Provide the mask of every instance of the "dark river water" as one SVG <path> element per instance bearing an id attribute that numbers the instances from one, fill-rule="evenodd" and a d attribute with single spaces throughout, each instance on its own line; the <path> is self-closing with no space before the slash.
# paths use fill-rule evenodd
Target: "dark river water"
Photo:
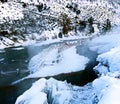
<path id="1" fill-rule="evenodd" d="M 3 50 L 0 50 L 0 104 L 14 104 L 16 100 L 16 98 L 20 95 L 26 90 L 31 87 L 32 83 L 38 79 L 27 79 L 15 85 L 11 85 L 11 83 L 24 77 L 28 75 L 29 74 L 28 65 L 29 62 L 31 58 L 32 57 L 40 52 L 44 49 L 50 46 L 51 45 L 46 45 L 40 46 L 30 45 L 32 46 L 24 47 L 19 47 L 7 48 Z M 77 72 L 65 74 L 60 74 L 53 77 L 59 80 L 67 80 L 67 82 L 69 82 L 75 85 L 79 85 L 80 86 L 84 85 L 89 82 L 93 81 L 97 76 L 96 75 L 92 69 L 97 63 L 95 62 L 96 54 L 97 53 L 92 52 L 85 46 L 80 47 L 80 46 L 76 48 L 79 55 L 80 54 L 86 56 L 91 60 L 84 71 Z M 52 45 L 54 45 L 53 43 Z"/>

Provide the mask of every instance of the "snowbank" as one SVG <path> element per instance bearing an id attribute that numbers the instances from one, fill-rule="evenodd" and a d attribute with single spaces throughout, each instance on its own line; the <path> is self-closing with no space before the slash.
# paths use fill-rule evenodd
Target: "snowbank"
<path id="1" fill-rule="evenodd" d="M 113 73 L 117 71 L 118 72 L 120 72 L 120 47 L 117 47 L 110 50 L 111 51 L 102 54 L 98 56 L 97 60 L 99 63 L 94 69 L 98 71 L 99 73 L 100 74 L 104 74 L 102 73 L 107 74 L 108 72 L 112 72 Z"/>
<path id="2" fill-rule="evenodd" d="M 98 1 L 91 2 L 87 0 L 75 0 L 71 2 L 71 0 L 23 0 L 14 0 L 10 1 L 10 0 L 8 2 L 4 3 L 0 3 L 0 10 L 1 8 L 0 17 L 0 22 L 2 23 L 6 22 L 6 24 L 2 24 L 3 26 L 1 30 L 4 31 L 2 30 L 8 31 L 7 38 L 13 41 L 14 42 L 13 46 L 18 45 L 20 45 L 24 43 L 24 41 L 28 41 L 35 40 L 35 42 L 37 41 L 41 41 L 41 37 L 46 40 L 47 39 L 54 39 L 58 38 L 58 35 L 60 32 L 59 28 L 61 28 L 59 21 L 61 14 L 66 14 L 70 20 L 73 27 L 73 30 L 69 32 L 66 36 L 69 37 L 74 38 L 75 35 L 82 37 L 88 36 L 87 38 L 91 37 L 95 35 L 99 32 L 98 29 L 97 25 L 100 24 L 102 24 L 106 23 L 106 19 L 108 19 L 110 20 L 112 25 L 119 24 L 120 22 L 120 17 L 118 16 L 116 11 L 120 11 L 120 6 L 112 1 L 110 2 L 102 0 Z M 95 30 L 95 32 L 92 34 L 85 33 L 85 31 L 80 33 L 79 28 L 76 33 L 75 30 L 79 24 L 80 21 L 89 21 L 87 20 L 91 17 L 93 17 L 95 23 L 92 25 L 96 25 L 94 28 Z M 2 48 L 11 46 L 11 44 L 6 45 L 6 44 L 3 43 L 7 43 L 7 40 L 4 41 L 0 40 L 0 49 L 2 46 Z M 39 12 L 38 7 L 42 2 L 46 8 L 41 11 L 42 12 Z M 14 38 L 14 31 L 16 31 L 20 36 Z M 12 23 L 12 20 L 22 20 L 20 21 L 16 21 L 18 22 L 14 21 L 12 26 L 8 24 Z M 67 7 L 68 3 L 71 7 L 72 5 L 72 9 L 68 8 Z M 80 14 L 76 14 L 77 9 L 78 10 L 80 10 Z M 8 36 L 11 35 L 12 33 L 12 37 Z M 14 41 L 14 39 L 16 40 L 17 38 L 17 41 Z M 97 32 L 96 29 L 96 28 L 95 27 L 97 27 Z M 9 30 L 10 32 L 11 34 L 9 34 Z M 77 16 L 78 18 L 75 17 Z M 76 4 L 76 8 L 75 6 Z M 75 12 L 74 10 L 75 8 Z M 42 36 L 41 34 L 42 32 Z M 37 37 L 36 35 L 37 33 Z"/>
<path id="3" fill-rule="evenodd" d="M 52 47 L 51 49 L 51 47 L 45 50 L 32 58 L 29 63 L 29 69 L 31 73 L 32 74 L 27 77 L 42 77 L 51 76 L 63 73 L 67 73 L 74 72 L 82 70 L 84 70 L 87 63 L 88 63 L 89 59 L 83 56 L 78 55 L 76 52 L 76 48 L 74 46 L 66 49 L 63 48 L 66 46 L 62 46 L 61 48 L 56 47 Z"/>
<path id="4" fill-rule="evenodd" d="M 93 82 L 93 86 L 95 91 L 96 96 L 95 101 L 97 104 L 119 104 L 120 100 L 119 95 L 120 97 L 119 93 L 120 95 L 120 86 L 119 88 L 120 84 L 120 79 L 115 78 L 107 76 L 103 76 L 97 79 Z"/>

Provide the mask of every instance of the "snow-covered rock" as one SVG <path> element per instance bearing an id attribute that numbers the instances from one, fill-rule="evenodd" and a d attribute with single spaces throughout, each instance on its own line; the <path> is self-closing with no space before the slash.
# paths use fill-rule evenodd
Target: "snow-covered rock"
<path id="1" fill-rule="evenodd" d="M 69 47 L 69 44 L 68 46 L 62 45 L 63 46 L 51 47 L 49 48 L 44 50 L 44 51 L 35 56 L 30 60 L 29 65 L 29 69 L 31 73 L 28 77 L 41 77 L 57 75 L 63 73 L 67 73 L 79 71 L 84 70 L 89 60 L 87 57 L 81 56 L 76 53 L 76 49 L 75 46 L 65 49 L 64 49 L 66 46 Z"/>

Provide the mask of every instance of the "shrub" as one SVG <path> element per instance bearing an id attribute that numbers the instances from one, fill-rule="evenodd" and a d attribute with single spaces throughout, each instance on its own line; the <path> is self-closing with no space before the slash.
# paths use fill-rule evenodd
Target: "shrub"
<path id="1" fill-rule="evenodd" d="M 63 34 L 67 34 L 71 29 L 71 21 L 67 14 L 63 13 L 65 14 L 62 13 L 60 16 L 59 21 L 62 28 L 62 32 Z"/>

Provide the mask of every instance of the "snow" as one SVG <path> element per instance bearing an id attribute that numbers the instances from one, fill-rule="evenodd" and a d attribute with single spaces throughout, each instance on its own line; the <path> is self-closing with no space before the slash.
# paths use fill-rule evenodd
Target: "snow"
<path id="1" fill-rule="evenodd" d="M 69 84 L 65 81 L 58 81 L 52 78 L 48 79 L 49 80 L 43 79 L 45 78 L 40 79 L 33 84 L 31 88 L 18 97 L 15 104 L 20 104 L 18 103 L 23 102 L 23 104 L 38 104 L 37 100 L 38 101 L 39 100 L 39 103 L 39 104 L 44 104 L 44 101 L 47 101 L 49 101 L 49 103 L 56 104 L 119 104 L 120 100 L 119 98 L 120 88 L 120 79 L 108 76 L 104 76 L 104 75 L 99 78 L 94 80 L 93 82 L 81 87 Z M 43 103 L 40 103 L 40 100 L 43 100 Z M 46 95 L 48 99 L 46 100 Z M 47 102 L 45 103 L 47 104 Z"/>
<path id="2" fill-rule="evenodd" d="M 93 84 L 94 89 L 96 92 L 95 93 L 97 97 L 98 102 L 96 103 L 99 104 L 119 104 L 120 100 L 119 93 L 120 95 L 120 86 L 119 88 L 120 84 L 120 79 L 119 79 L 112 77 L 107 76 L 103 76 L 99 78 L 94 81 Z"/>
<path id="3" fill-rule="evenodd" d="M 95 67 L 95 71 L 96 69 L 99 73 L 100 74 L 105 73 L 103 74 L 107 74 L 109 72 L 117 72 L 115 71 L 120 72 L 120 47 L 116 47 L 107 52 L 102 54 L 97 57 L 97 61 L 100 63 Z"/>
<path id="4" fill-rule="evenodd" d="M 28 77 L 40 77 L 51 76 L 63 73 L 67 73 L 79 71 L 84 70 L 87 63 L 88 63 L 89 59 L 87 57 L 81 56 L 76 53 L 76 49 L 74 45 L 73 47 L 72 47 L 65 49 L 60 49 L 63 47 L 59 48 L 55 47 L 56 48 L 49 48 L 40 53 L 32 58 L 29 63 L 29 69 L 31 73 Z"/>
<path id="5" fill-rule="evenodd" d="M 53 104 L 92 104 L 92 100 L 94 99 L 94 92 L 92 92 L 93 90 L 92 84 L 88 84 L 83 87 L 73 86 L 70 84 L 66 83 L 66 81 L 58 81 L 52 78 L 51 78 L 47 80 L 43 78 L 41 79 L 40 79 L 33 84 L 32 87 L 25 92 L 17 98 L 16 103 L 14 104 L 19 104 L 20 102 L 24 102 L 21 104 L 38 104 L 38 101 L 37 103 L 35 102 L 39 100 L 39 104 L 44 104 L 44 103 L 40 103 L 40 100 L 45 99 L 46 99 L 45 94 L 47 95 L 47 101 L 49 101 L 45 103 L 46 104 L 48 103 Z M 43 94 L 43 96 L 39 96 L 42 94 Z"/>
<path id="6" fill-rule="evenodd" d="M 31 88 L 18 97 L 15 104 L 48 104 L 49 102 L 52 104 L 91 104 L 95 103 L 100 104 L 119 104 L 120 100 L 119 98 L 120 90 L 120 78 L 119 80 L 120 74 L 120 36 L 119 29 L 120 31 L 120 26 L 114 27 L 113 26 L 112 31 L 107 32 L 104 34 L 97 34 L 100 32 L 96 24 L 94 24 L 95 33 L 91 34 L 86 34 L 92 36 L 87 36 L 77 31 L 78 32 L 71 31 L 67 34 L 70 38 L 63 37 L 62 39 L 58 38 L 59 31 L 61 31 L 59 27 L 54 27 L 54 29 L 48 30 L 43 31 L 40 35 L 36 33 L 32 33 L 26 36 L 27 41 L 26 44 L 34 43 L 38 43 L 37 45 L 49 44 L 55 42 L 63 42 L 64 40 L 79 39 L 85 39 L 90 38 L 96 35 L 101 35 L 94 38 L 87 43 L 90 50 L 95 51 L 98 53 L 97 61 L 100 63 L 93 69 L 100 75 L 99 78 L 94 80 L 92 84 L 88 84 L 82 87 L 74 86 L 66 82 L 58 81 L 52 78 L 47 80 L 43 78 L 34 83 Z M 63 73 L 68 73 L 80 71 L 85 69 L 86 65 L 89 61 L 88 57 L 81 56 L 76 53 L 76 47 L 74 46 L 71 47 L 70 44 L 64 43 L 64 45 L 58 46 L 53 46 L 46 49 L 41 52 L 35 56 L 30 60 L 29 65 L 30 75 L 22 79 L 23 80 L 26 78 L 44 77 L 57 75 Z M 115 4 L 114 2 L 110 2 L 102 0 L 95 1 L 93 2 L 76 0 L 75 3 L 79 4 L 78 8 L 82 12 L 78 15 L 77 15 L 80 20 L 86 20 L 90 17 L 93 17 L 96 23 L 104 24 L 106 19 L 110 19 L 112 26 L 120 24 L 120 9 L 119 5 Z M 61 13 L 66 13 L 71 20 L 73 21 L 76 16 L 75 12 L 69 10 L 66 6 L 69 1 L 63 0 L 50 0 L 50 3 L 46 0 L 20 0 L 23 2 L 38 5 L 42 2 L 43 3 L 50 7 L 49 14 L 42 12 L 43 14 L 47 16 L 49 15 L 53 17 L 58 18 Z M 0 3 L 0 23 L 9 22 L 13 22 L 10 20 L 16 20 L 23 19 L 24 17 L 22 5 L 19 3 L 11 1 L 7 3 Z M 24 43 L 24 41 L 18 39 L 18 44 L 11 39 L 6 37 L 0 36 L 0 48 L 4 48 L 6 47 L 20 45 Z M 25 49 L 21 47 L 19 48 L 11 48 L 15 50 L 17 49 L 20 50 Z M 47 41 L 41 41 L 40 43 L 41 39 L 47 39 Z M 0 61 L 4 61 L 4 58 L 1 58 Z M 30 39 L 34 38 L 35 40 Z"/>
<path id="7" fill-rule="evenodd" d="M 10 49 L 14 50 L 23 50 L 25 48 L 23 47 L 14 47 Z"/>
<path id="8" fill-rule="evenodd" d="M 46 84 L 46 80 L 44 79 L 40 79 L 42 80 L 39 80 L 33 84 L 31 88 L 23 93 L 23 95 L 19 96 L 16 101 L 15 104 L 21 104 L 19 103 L 26 104 L 48 104 L 46 103 L 47 101 L 47 96 L 44 92 L 43 90 L 44 90 Z"/>
<path id="9" fill-rule="evenodd" d="M 21 5 L 19 3 L 15 2 L 9 2 L 1 4 L 0 5 L 0 11 L 1 9 L 0 16 L 0 23 L 2 23 L 8 21 L 22 19 L 24 16 L 22 12 L 22 10 L 23 10 Z"/>
<path id="10" fill-rule="evenodd" d="M 0 13 L 0 22 L 5 22 L 7 21 L 12 23 L 13 22 L 8 20 L 19 20 L 24 18 L 24 13 L 33 11 L 34 9 L 34 12 L 39 14 L 35 8 L 36 8 L 35 6 L 31 7 L 30 4 L 27 9 L 23 8 L 21 2 L 25 2 L 25 3 L 38 5 L 41 3 L 46 4 L 49 8 L 50 6 L 50 10 L 45 10 L 45 14 L 44 12 L 41 12 L 42 15 L 51 16 L 56 18 L 57 20 L 61 14 L 62 13 L 63 13 L 67 14 L 69 18 L 70 18 L 74 26 L 75 21 L 76 13 L 75 13 L 67 8 L 66 7 L 66 6 L 69 2 L 70 4 L 72 3 L 68 0 L 67 1 L 65 0 L 15 0 L 15 3 L 14 1 L 10 1 L 6 3 L 1 3 L 0 5 L 0 9 L 2 10 Z M 119 11 L 120 9 L 117 7 L 119 7 L 117 4 L 113 3 L 115 5 L 112 5 L 112 3 L 105 1 L 96 1 L 92 2 L 85 0 L 74 0 L 72 4 L 76 3 L 79 5 L 78 8 L 81 12 L 81 14 L 77 16 L 79 17 L 78 21 L 81 20 L 86 20 L 86 22 L 89 17 L 93 17 L 95 20 L 93 21 L 100 23 L 100 24 L 104 23 L 106 19 L 110 19 L 112 25 L 118 24 L 120 23 L 120 19 L 116 12 L 114 11 Z M 46 41 L 50 41 L 57 37 L 57 39 L 54 39 L 54 41 L 57 40 L 61 40 L 63 39 L 58 39 L 58 34 L 60 32 L 58 24 L 57 25 L 56 27 L 52 25 L 53 31 L 50 26 L 50 29 L 52 30 L 45 30 L 44 32 L 43 30 L 41 35 L 36 33 L 26 34 L 28 35 L 22 34 L 25 35 L 25 39 L 27 39 L 25 42 L 20 39 L 18 39 L 18 42 L 12 42 L 15 44 L 4 44 L 5 43 L 7 43 L 7 39 L 6 37 L 5 42 L 3 43 L 4 42 L 0 40 L 0 48 L 6 48 L 4 47 L 23 45 L 24 43 L 31 44 L 32 39 L 30 39 L 32 34 L 35 38 L 34 42 L 40 42 L 41 37 L 48 39 L 48 38 L 50 39 Z M 87 38 L 84 36 L 86 35 L 79 32 L 75 33 L 74 31 L 70 31 L 67 35 L 71 38 Z M 97 29 L 96 27 L 98 26 L 94 26 L 95 28 L 95 33 L 91 34 L 87 34 L 87 35 L 91 35 L 91 37 L 99 33 L 98 27 Z M 32 13 L 29 13 L 29 14 L 30 15 Z M 65 39 L 66 37 L 62 38 Z M 86 37 L 89 38 L 89 36 Z M 26 38 L 30 37 L 29 38 L 29 39 Z M 46 25 L 49 27 L 47 24 Z M 79 36 L 74 36 L 77 35 Z M 35 16 L 34 18 L 36 18 Z M 5 21 L 4 19 L 5 17 Z M 43 43 L 44 45 L 44 42 Z"/>

